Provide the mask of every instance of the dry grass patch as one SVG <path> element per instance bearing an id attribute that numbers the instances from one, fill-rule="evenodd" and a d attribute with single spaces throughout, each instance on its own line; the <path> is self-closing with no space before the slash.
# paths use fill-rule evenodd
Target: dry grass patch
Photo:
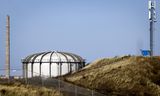
<path id="1" fill-rule="evenodd" d="M 12 85 L 0 85 L 0 96 L 64 96 L 56 90 L 50 89 L 43 87 L 37 87 L 29 85 L 23 85 L 19 83 L 16 83 Z"/>
<path id="2" fill-rule="evenodd" d="M 134 57 L 126 56 L 124 57 L 98 60 L 97 62 L 92 64 L 88 67 L 81 71 L 72 75 L 66 77 L 65 79 L 69 82 L 71 82 L 84 87 L 96 90 L 100 92 L 108 95 L 129 96 L 159 96 L 160 94 L 160 57 Z"/>

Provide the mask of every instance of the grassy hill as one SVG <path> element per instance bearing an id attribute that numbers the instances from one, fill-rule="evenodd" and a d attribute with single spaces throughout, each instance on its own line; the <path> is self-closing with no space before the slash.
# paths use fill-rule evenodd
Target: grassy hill
<path id="1" fill-rule="evenodd" d="M 66 76 L 65 79 L 66 81 L 88 88 L 93 89 L 100 92 L 108 95 L 117 96 L 160 96 L 160 57 L 139 57 L 123 56 L 125 57 L 114 58 L 106 59 L 108 58 L 97 60 L 78 72 L 71 75 Z"/>

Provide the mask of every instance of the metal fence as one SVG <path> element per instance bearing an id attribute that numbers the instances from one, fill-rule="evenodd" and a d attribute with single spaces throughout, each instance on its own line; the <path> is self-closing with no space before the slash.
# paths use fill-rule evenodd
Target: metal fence
<path id="1" fill-rule="evenodd" d="M 64 96 L 106 96 L 106 95 L 99 93 L 93 90 L 88 89 L 81 87 L 78 86 L 64 81 L 59 78 L 50 78 L 46 76 L 42 75 L 41 77 L 25 78 L 21 78 L 23 79 L 19 78 L 15 79 L 16 78 L 11 78 L 10 80 L 2 79 L 4 78 L 0 79 L 0 84 L 13 83 L 14 83 L 15 80 L 21 82 L 22 84 L 31 85 L 42 87 L 51 88 L 59 90 L 60 92 L 64 94 Z"/>
<path id="2" fill-rule="evenodd" d="M 51 88 L 59 90 L 59 92 L 63 94 L 65 96 L 107 96 L 103 94 L 102 94 L 92 90 L 87 89 L 74 85 L 61 81 L 57 81 L 56 79 L 50 79 L 44 80 L 40 79 L 42 80 L 35 78 L 37 79 L 33 78 L 31 79 L 29 79 L 27 83 L 28 85 L 32 85 L 42 87 Z M 8 81 L 7 79 L 0 79 L 0 84 L 1 84 L 5 85 L 10 83 L 11 84 L 15 82 L 13 81 L 18 81 L 25 84 L 26 83 L 24 79 L 14 80 L 12 80 L 12 79 Z"/>
<path id="3" fill-rule="evenodd" d="M 25 80 L 23 79 L 20 81 L 26 84 L 34 85 L 37 86 L 41 86 L 49 88 L 53 88 L 58 90 L 64 94 L 64 95 L 69 96 L 106 96 L 106 95 L 99 93 L 93 90 L 88 89 L 81 87 L 78 86 L 67 82 L 63 81 L 59 79 L 54 78 L 50 78 L 42 77 L 43 78 L 39 77 L 34 77 L 32 78 L 27 79 L 27 77 Z"/>

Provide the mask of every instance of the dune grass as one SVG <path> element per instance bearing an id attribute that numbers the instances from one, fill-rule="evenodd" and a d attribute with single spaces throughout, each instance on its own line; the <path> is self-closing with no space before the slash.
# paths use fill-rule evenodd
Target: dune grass
<path id="1" fill-rule="evenodd" d="M 59 91 L 51 89 L 50 89 L 43 87 L 39 87 L 28 85 L 24 85 L 20 83 L 16 82 L 15 83 L 9 84 L 0 84 L 0 96 L 64 96 L 60 93 L 59 92 Z"/>
<path id="2" fill-rule="evenodd" d="M 126 56 L 124 57 L 108 59 L 102 59 L 92 63 L 92 64 L 88 66 L 82 70 L 81 71 L 69 76 L 65 77 L 65 80 L 69 82 L 71 82 L 80 86 L 96 90 L 104 94 L 116 96 L 159 96 L 160 94 L 160 57 L 136 57 Z"/>

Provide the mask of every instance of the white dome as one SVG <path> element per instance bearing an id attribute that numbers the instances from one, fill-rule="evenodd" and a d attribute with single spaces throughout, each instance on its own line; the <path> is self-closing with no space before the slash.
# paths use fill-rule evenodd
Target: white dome
<path id="1" fill-rule="evenodd" d="M 28 56 L 24 59 L 22 59 L 23 67 L 23 76 L 27 78 L 29 78 L 37 76 L 45 76 L 54 77 L 63 75 L 77 71 L 85 66 L 85 60 L 81 57 L 72 53 L 63 52 L 51 51 L 49 52 L 44 52 L 33 54 Z"/>
<path id="2" fill-rule="evenodd" d="M 66 62 L 64 63 L 71 62 L 71 63 L 75 62 L 73 63 L 78 62 L 85 62 L 85 60 L 81 57 L 72 53 L 63 52 L 59 52 L 53 51 L 54 52 L 49 51 L 51 52 L 45 52 L 33 54 L 28 56 L 24 59 L 21 61 L 24 63 L 41 63 L 50 62 L 54 63 L 59 62 Z"/>

